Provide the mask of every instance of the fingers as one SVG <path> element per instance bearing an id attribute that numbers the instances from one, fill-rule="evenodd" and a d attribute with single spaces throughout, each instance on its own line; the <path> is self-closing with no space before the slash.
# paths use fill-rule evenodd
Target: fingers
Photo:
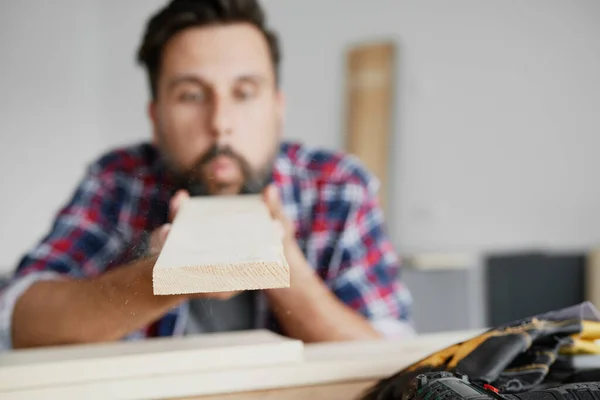
<path id="1" fill-rule="evenodd" d="M 233 291 L 229 292 L 219 292 L 201 293 L 193 295 L 193 297 L 198 298 L 223 300 L 227 300 L 235 296 L 240 293 L 242 292 L 239 291 Z"/>
<path id="2" fill-rule="evenodd" d="M 280 239 L 283 240 L 285 237 L 286 233 L 286 229 L 281 221 L 277 220 L 274 220 L 273 222 L 275 226 L 275 228 Z"/>
<path id="3" fill-rule="evenodd" d="M 269 185 L 264 192 L 264 199 L 271 214 L 271 217 L 278 220 L 282 219 L 284 217 L 283 208 L 280 198 L 278 189 L 273 185 Z"/>
<path id="4" fill-rule="evenodd" d="M 162 244 L 163 246 L 170 231 L 171 225 L 172 224 L 165 224 L 160 228 L 159 229 L 158 234 L 160 243 L 162 248 Z"/>
<path id="5" fill-rule="evenodd" d="M 165 242 L 171 227 L 171 223 L 174 219 L 181 206 L 190 196 L 185 190 L 178 190 L 171 199 L 170 203 L 168 219 L 169 222 L 154 230 L 150 237 L 149 250 L 150 254 L 154 255 L 160 253 Z"/>
<path id="6" fill-rule="evenodd" d="M 183 190 L 178 190 L 172 198 L 170 202 L 169 215 L 169 222 L 173 222 L 174 219 L 182 204 L 190 197 L 187 191 Z"/>
<path id="7" fill-rule="evenodd" d="M 221 300 L 227 300 L 233 297 L 239 293 L 240 292 L 216 292 L 218 293 L 214 293 L 212 297 Z"/>
<path id="8" fill-rule="evenodd" d="M 165 242 L 171 227 L 171 224 L 165 224 L 153 231 L 150 237 L 149 250 L 150 254 L 154 255 L 160 253 Z"/>
<path id="9" fill-rule="evenodd" d="M 285 213 L 278 189 L 273 185 L 269 185 L 264 192 L 264 200 L 276 225 L 276 229 L 281 233 L 282 238 L 294 236 L 294 225 Z"/>

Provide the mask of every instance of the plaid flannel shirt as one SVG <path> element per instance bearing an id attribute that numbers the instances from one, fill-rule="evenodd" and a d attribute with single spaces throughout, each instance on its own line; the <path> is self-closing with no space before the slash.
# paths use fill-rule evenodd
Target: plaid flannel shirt
<path id="1" fill-rule="evenodd" d="M 376 200 L 378 181 L 351 155 L 308 148 L 297 143 L 284 142 L 276 160 L 272 180 L 280 190 L 285 211 L 295 224 L 298 242 L 308 261 L 330 289 L 341 301 L 367 318 L 373 325 L 387 337 L 413 334 L 410 310 L 412 301 L 411 295 L 400 279 L 400 262 L 385 231 L 382 213 Z M 44 279 L 58 279 L 65 275 L 74 278 L 89 278 L 144 255 L 150 232 L 167 221 L 169 200 L 177 188 L 169 178 L 158 151 L 150 144 L 144 143 L 111 151 L 91 164 L 71 199 L 58 213 L 49 233 L 20 260 L 13 277 L 0 288 L 0 348 L 11 349 L 11 323 L 14 306 L 19 296 L 34 282 Z M 185 303 L 144 330 L 130 335 L 127 339 L 181 334 L 188 310 Z M 256 327 L 277 330 L 277 324 L 263 300 Z"/>

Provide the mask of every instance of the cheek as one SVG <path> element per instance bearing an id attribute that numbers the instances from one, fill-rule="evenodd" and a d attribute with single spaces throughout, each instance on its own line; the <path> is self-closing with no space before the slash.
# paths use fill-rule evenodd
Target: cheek
<path id="1" fill-rule="evenodd" d="M 271 109 L 267 108 L 259 109 L 255 108 L 253 112 L 244 113 L 244 118 L 241 119 L 237 129 L 236 142 L 237 146 L 253 168 L 263 167 L 272 155 L 274 146 L 278 144 L 278 127 L 275 113 Z"/>
<path id="2" fill-rule="evenodd" d="M 210 147 L 209 138 L 202 123 L 203 117 L 197 110 L 191 107 L 177 106 L 165 108 L 162 119 L 163 123 L 162 135 L 165 136 L 163 140 L 170 153 L 182 167 L 187 168 L 191 167 L 198 157 L 202 154 Z"/>

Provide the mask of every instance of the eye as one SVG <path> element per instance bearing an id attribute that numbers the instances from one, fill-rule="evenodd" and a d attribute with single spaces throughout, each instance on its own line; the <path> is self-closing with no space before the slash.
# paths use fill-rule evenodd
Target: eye
<path id="1" fill-rule="evenodd" d="M 244 101 L 256 97 L 258 91 L 256 87 L 253 85 L 245 85 L 241 87 L 240 87 L 235 90 L 235 95 L 236 99 Z"/>
<path id="2" fill-rule="evenodd" d="M 204 102 L 206 97 L 203 92 L 197 91 L 188 91 L 181 93 L 178 97 L 180 101 L 185 102 Z"/>

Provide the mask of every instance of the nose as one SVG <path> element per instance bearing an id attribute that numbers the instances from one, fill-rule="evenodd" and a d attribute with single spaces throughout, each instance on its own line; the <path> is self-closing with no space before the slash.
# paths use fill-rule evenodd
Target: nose
<path id="1" fill-rule="evenodd" d="M 212 104 L 211 126 L 211 130 L 217 141 L 220 142 L 227 141 L 232 132 L 232 119 L 230 103 L 227 99 L 223 97 L 216 96 Z"/>

